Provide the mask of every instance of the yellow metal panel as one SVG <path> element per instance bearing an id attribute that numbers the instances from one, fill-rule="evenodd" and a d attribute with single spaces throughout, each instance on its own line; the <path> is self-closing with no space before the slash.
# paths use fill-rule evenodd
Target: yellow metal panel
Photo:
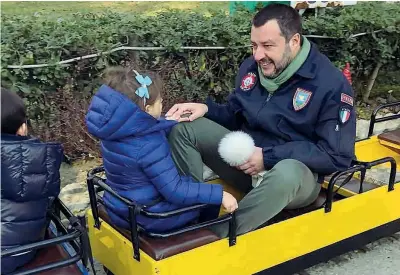
<path id="1" fill-rule="evenodd" d="M 142 251 L 141 252 L 141 261 L 137 262 L 133 257 L 133 248 L 132 243 L 109 225 L 103 221 L 101 224 L 100 230 L 94 228 L 94 222 L 91 210 L 89 209 L 86 216 L 88 220 L 89 236 L 93 254 L 93 257 L 97 259 L 101 264 L 106 266 L 110 271 L 117 275 L 133 274 L 154 275 L 158 274 L 157 268 L 153 259 Z"/>
<path id="2" fill-rule="evenodd" d="M 372 136 L 371 138 L 366 140 L 360 141 L 355 144 L 356 155 L 359 161 L 372 161 L 383 158 L 388 157 L 393 157 L 397 164 L 397 168 L 400 169 L 400 154 L 399 154 L 387 147 L 382 145 L 380 140 L 376 136 Z M 386 167 L 390 167 L 390 164 L 383 164 L 382 166 Z"/>
<path id="3" fill-rule="evenodd" d="M 376 227 L 400 218 L 400 212 L 398 206 L 400 199 L 400 186 L 396 185 L 395 191 L 389 192 L 385 186 L 333 203 L 332 213 L 324 213 L 323 209 L 315 211 L 239 236 L 235 246 L 229 247 L 227 239 L 221 240 L 174 256 L 160 261 L 155 261 L 145 254 L 141 253 L 142 260 L 139 264 L 132 257 L 132 245 L 124 238 L 103 222 L 101 229 L 102 233 L 93 228 L 92 215 L 89 211 L 89 221 L 90 235 L 95 258 L 108 266 L 117 275 L 123 274 L 194 275 L 234 274 L 247 275 L 252 274 L 324 247 Z"/>
<path id="4" fill-rule="evenodd" d="M 332 213 L 324 213 L 323 209 L 311 212 L 246 234 L 238 237 L 237 245 L 229 248 L 227 240 L 222 240 L 173 257 L 162 260 L 159 266 L 160 275 L 187 275 L 240 274 L 244 275 L 252 274 L 316 250 L 381 225 L 400 218 L 400 212 L 398 208 L 398 202 L 400 198 L 400 189 L 398 185 L 394 191 L 388 192 L 386 186 L 349 198 L 334 203 Z"/>
<path id="5" fill-rule="evenodd" d="M 335 185 L 334 190 L 335 193 L 337 191 L 337 195 L 338 194 L 341 195 L 345 197 L 350 197 L 354 195 L 356 195 L 359 193 L 356 193 L 350 190 L 346 189 L 346 185 L 339 189 L 338 191 L 337 190 L 340 186 L 341 185 Z M 327 189 L 328 187 L 328 183 L 326 180 L 322 185 L 323 188 Z"/>
<path id="6" fill-rule="evenodd" d="M 223 186 L 223 190 L 230 193 L 231 194 L 239 201 L 244 197 L 244 194 L 236 189 L 234 187 L 220 179 L 217 179 L 209 181 L 206 183 L 220 184 Z M 227 214 L 229 212 L 226 212 L 224 208 L 221 206 L 219 214 L 220 216 L 223 215 Z"/>

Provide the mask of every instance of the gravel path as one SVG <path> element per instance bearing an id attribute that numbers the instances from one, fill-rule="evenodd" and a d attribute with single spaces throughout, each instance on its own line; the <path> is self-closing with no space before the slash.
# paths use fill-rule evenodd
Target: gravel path
<path id="1" fill-rule="evenodd" d="M 395 235 L 381 239 L 370 244 L 359 250 L 353 251 L 334 258 L 326 263 L 322 263 L 312 267 L 300 273 L 299 275 L 361 275 L 359 274 L 368 275 L 400 275 L 400 233 L 395 234 Z"/>

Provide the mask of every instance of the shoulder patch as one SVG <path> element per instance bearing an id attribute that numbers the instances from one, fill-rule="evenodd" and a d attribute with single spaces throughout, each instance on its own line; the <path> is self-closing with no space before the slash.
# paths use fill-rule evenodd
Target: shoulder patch
<path id="1" fill-rule="evenodd" d="M 344 93 L 341 93 L 341 102 L 349 104 L 351 106 L 353 106 L 354 102 L 353 101 L 353 97 L 350 96 Z"/>
<path id="2" fill-rule="evenodd" d="M 312 93 L 312 92 L 301 88 L 297 88 L 293 98 L 293 106 L 296 112 L 302 109 L 309 103 Z"/>
<path id="3" fill-rule="evenodd" d="M 344 124 L 348 122 L 350 118 L 351 114 L 351 110 L 349 108 L 345 107 L 340 107 L 339 112 L 339 120 L 341 124 Z"/>
<path id="4" fill-rule="evenodd" d="M 240 89 L 244 91 L 248 91 L 252 89 L 256 83 L 257 79 L 257 77 L 255 73 L 251 72 L 249 72 L 242 78 L 241 82 Z"/>

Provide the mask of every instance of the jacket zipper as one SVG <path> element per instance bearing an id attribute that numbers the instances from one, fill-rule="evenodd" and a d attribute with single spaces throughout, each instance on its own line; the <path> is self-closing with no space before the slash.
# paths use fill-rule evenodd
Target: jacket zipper
<path id="1" fill-rule="evenodd" d="M 258 122 L 259 114 L 263 108 L 264 108 L 271 98 L 272 97 L 272 93 L 267 92 L 269 93 L 268 94 L 267 99 L 266 99 L 257 113 L 256 119 L 258 124 Z"/>
<path id="2" fill-rule="evenodd" d="M 265 107 L 265 106 L 270 100 L 272 96 L 272 93 L 268 93 L 267 99 L 265 100 L 260 110 L 259 111 L 261 111 L 261 109 Z"/>
<path id="3" fill-rule="evenodd" d="M 259 115 L 262 109 L 265 107 L 272 97 L 274 93 L 278 92 L 276 91 L 273 93 L 271 93 L 266 90 L 264 90 L 268 92 L 268 94 L 267 99 L 266 99 L 257 113 L 256 119 L 258 124 L 259 122 Z M 298 82 L 300 81 L 297 79 L 295 79 L 295 80 L 288 84 L 286 88 L 284 89 L 289 89 L 290 87 L 294 85 Z"/>
<path id="4" fill-rule="evenodd" d="M 268 96 L 264 104 L 266 104 L 266 102 L 268 102 L 272 96 L 272 93 L 268 93 Z"/>

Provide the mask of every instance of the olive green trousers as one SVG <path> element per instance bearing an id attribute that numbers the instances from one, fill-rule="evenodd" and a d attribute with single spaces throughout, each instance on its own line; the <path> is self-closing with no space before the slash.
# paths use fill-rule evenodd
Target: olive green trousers
<path id="1" fill-rule="evenodd" d="M 203 162 L 209 167 L 223 180 L 245 194 L 243 198 L 238 204 L 236 214 L 237 234 L 239 235 L 253 230 L 265 223 L 285 208 L 290 209 L 300 208 L 311 204 L 318 196 L 321 186 L 316 182 L 316 177 L 305 164 L 293 159 L 286 159 L 279 162 L 264 174 L 263 179 L 257 187 L 253 189 L 251 176 L 246 174 L 234 167 L 230 166 L 222 160 L 218 153 L 218 145 L 221 139 L 230 131 L 214 122 L 205 118 L 200 118 L 192 122 L 183 122 L 174 127 L 169 136 L 169 140 L 173 158 L 181 174 L 191 176 L 199 182 L 203 182 Z M 213 226 L 211 229 L 221 238 L 228 236 L 229 225 L 226 223 Z"/>

